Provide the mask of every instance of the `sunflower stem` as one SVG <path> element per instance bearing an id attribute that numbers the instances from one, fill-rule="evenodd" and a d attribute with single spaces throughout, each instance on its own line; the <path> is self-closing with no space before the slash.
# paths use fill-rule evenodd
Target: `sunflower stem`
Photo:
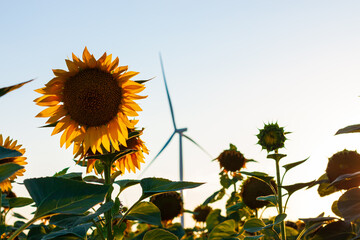
<path id="1" fill-rule="evenodd" d="M 282 193 L 280 173 L 280 167 L 279 165 L 280 157 L 276 157 L 275 161 L 276 163 L 276 174 L 277 180 L 278 200 L 278 204 L 279 214 L 282 214 L 283 212 L 282 197 Z M 286 240 L 285 223 L 283 220 L 280 224 L 281 240 Z M 279 151 L 275 150 L 275 154 L 278 154 L 278 152 Z"/>
<path id="2" fill-rule="evenodd" d="M 12 240 L 14 239 L 23 231 L 38 219 L 39 218 L 35 217 L 33 218 L 24 224 L 13 233 L 8 239 L 8 240 Z"/>
<path id="3" fill-rule="evenodd" d="M 106 196 L 106 200 L 105 202 L 107 203 L 112 201 L 111 196 L 112 190 L 111 171 L 111 161 L 110 159 L 106 159 L 106 161 L 103 161 L 104 167 L 104 173 L 105 181 L 105 185 L 111 185 L 109 190 Z M 105 219 L 107 232 L 107 239 L 109 240 L 113 240 L 112 229 L 112 216 L 111 209 L 110 209 L 103 215 L 105 215 Z"/>

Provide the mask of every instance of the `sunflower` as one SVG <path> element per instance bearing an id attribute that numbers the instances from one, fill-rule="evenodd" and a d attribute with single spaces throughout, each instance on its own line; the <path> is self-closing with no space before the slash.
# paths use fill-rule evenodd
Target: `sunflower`
<path id="1" fill-rule="evenodd" d="M 25 149 L 20 147 L 23 145 L 17 145 L 17 141 L 14 141 L 8 137 L 7 137 L 5 141 L 4 142 L 3 137 L 0 133 L 0 146 L 1 146 L 8 149 L 15 150 L 23 154 L 25 153 Z M 11 176 L 7 179 L 0 183 L 0 185 L 1 191 L 5 192 L 9 192 L 12 188 L 11 183 L 17 176 L 22 176 L 25 171 L 25 169 L 24 168 L 17 171 Z M 19 165 L 25 165 L 27 164 L 26 159 L 26 157 L 20 156 L 19 157 L 15 157 L 7 158 L 0 159 L 0 164 L 13 163 L 15 163 Z"/>
<path id="2" fill-rule="evenodd" d="M 220 168 L 222 168 L 227 172 L 234 172 L 238 171 L 242 168 L 245 167 L 246 160 L 242 153 L 238 151 L 237 150 L 236 146 L 232 144 L 230 144 L 230 149 L 226 150 L 225 150 L 216 158 L 219 162 L 220 166 Z"/>
<path id="3" fill-rule="evenodd" d="M 209 214 L 212 210 L 213 209 L 209 206 L 205 205 L 200 205 L 194 209 L 193 219 L 198 222 L 206 222 L 206 219 Z"/>
<path id="4" fill-rule="evenodd" d="M 61 148 L 65 143 L 67 149 L 73 142 L 81 144 L 74 144 L 74 154 L 78 152 L 81 146 L 84 155 L 89 149 L 94 153 L 97 151 L 103 153 L 102 146 L 110 153 L 110 145 L 120 152 L 119 145 L 126 146 L 126 140 L 128 137 L 128 129 L 134 128 L 134 124 L 129 121 L 128 117 L 135 117 L 141 109 L 134 100 L 146 98 L 137 94 L 145 88 L 144 84 L 129 80 L 139 72 L 127 71 L 128 66 L 118 66 L 119 61 L 118 57 L 112 62 L 112 56 L 105 53 L 97 60 L 89 52 L 86 47 L 84 48 L 82 60 L 72 53 L 72 60 L 65 60 L 69 71 L 59 69 L 53 70 L 55 77 L 46 84 L 45 87 L 35 90 L 37 92 L 44 95 L 34 100 L 36 105 L 48 107 L 41 112 L 35 117 L 49 117 L 46 123 L 54 127 L 52 135 L 63 132 L 60 141 Z"/>
<path id="5" fill-rule="evenodd" d="M 132 129 L 128 129 L 129 133 L 129 137 L 126 142 L 126 146 L 121 145 L 119 146 L 120 150 L 119 152 L 123 152 L 129 150 L 133 150 L 133 152 L 114 160 L 111 170 L 111 174 L 112 173 L 119 171 L 124 174 L 126 168 L 129 172 L 131 171 L 136 172 L 136 168 L 140 170 L 140 163 L 145 163 L 144 158 L 145 158 L 144 153 L 149 154 L 149 152 L 143 141 L 140 139 L 140 135 L 143 133 L 143 129 L 139 131 Z M 99 174 L 95 166 L 98 159 L 94 159 L 88 158 L 87 165 L 87 173 L 90 173 L 94 168 L 95 174 Z M 100 154 L 98 151 L 94 154 L 90 151 L 89 151 L 84 155 L 82 150 L 83 146 L 80 146 L 78 153 L 75 154 L 75 157 L 79 156 L 79 163 L 84 157 L 88 157 L 94 155 Z M 104 148 L 102 144 L 102 148 Z"/>
<path id="6" fill-rule="evenodd" d="M 354 173 L 360 171 L 360 154 L 355 151 L 349 151 L 345 149 L 344 150 L 336 153 L 331 157 L 329 159 L 326 171 L 328 177 L 330 182 L 332 182 L 338 177 L 345 174 L 349 174 Z M 333 185 L 339 189 L 348 189 L 360 186 L 360 177 L 354 177 L 354 178 L 342 181 Z"/>
<path id="7" fill-rule="evenodd" d="M 172 191 L 174 192 L 168 192 L 159 194 L 151 197 L 150 201 L 158 207 L 161 213 L 161 220 L 166 222 L 171 221 L 176 217 L 183 213 L 184 209 L 183 208 L 183 201 L 180 194 L 178 192 Z"/>
<path id="8" fill-rule="evenodd" d="M 266 149 L 268 153 L 274 150 L 277 150 L 284 147 L 284 143 L 288 139 L 284 136 L 290 132 L 285 132 L 283 127 L 279 127 L 278 123 L 267 123 L 269 124 L 264 124 L 264 128 L 260 130 L 259 129 L 259 134 L 257 135 L 258 139 L 259 139 L 258 144 L 262 146 L 262 149 Z"/>
<path id="9" fill-rule="evenodd" d="M 271 180 L 270 183 L 272 187 L 270 187 L 270 185 L 259 179 L 254 177 L 250 177 L 245 181 L 243 183 L 240 194 L 244 203 L 250 208 L 252 209 L 256 209 L 261 208 L 268 205 L 269 203 L 270 202 L 266 201 L 257 200 L 258 197 L 262 196 L 266 196 L 276 194 L 273 192 L 273 188 L 276 192 L 276 184 L 274 180 Z"/>

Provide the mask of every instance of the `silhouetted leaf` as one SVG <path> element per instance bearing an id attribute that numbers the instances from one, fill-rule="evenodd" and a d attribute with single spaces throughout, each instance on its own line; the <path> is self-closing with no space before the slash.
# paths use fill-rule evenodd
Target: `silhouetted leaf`
<path id="1" fill-rule="evenodd" d="M 37 208 L 35 215 L 36 218 L 56 213 L 73 214 L 80 214 L 97 204 L 103 201 L 105 196 L 109 189 L 109 185 L 96 185 L 78 181 L 55 177 L 48 177 L 44 178 L 25 179 L 24 183 L 27 189 L 35 203 Z"/>
<path id="2" fill-rule="evenodd" d="M 16 150 L 10 149 L 0 146 L 0 159 L 9 158 L 18 157 L 23 155 L 23 154 Z"/>
<path id="3" fill-rule="evenodd" d="M 234 236 L 238 234 L 237 233 L 235 229 L 236 225 L 235 221 L 232 219 L 231 219 L 223 222 L 214 227 L 212 231 L 211 231 L 209 235 L 208 240 L 221 240 L 225 238 L 229 238 Z"/>
<path id="4" fill-rule="evenodd" d="M 0 165 L 0 182 L 1 182 L 7 179 L 19 170 L 24 168 L 24 167 L 14 163 L 5 163 Z"/>
<path id="5" fill-rule="evenodd" d="M 18 213 L 14 212 L 13 211 L 13 216 L 17 218 L 27 220 L 27 218 Z"/>
<path id="6" fill-rule="evenodd" d="M 354 124 L 356 125 L 351 125 L 344 128 L 338 130 L 335 134 L 335 135 L 347 133 L 351 133 L 360 132 L 360 124 Z"/>
<path id="7" fill-rule="evenodd" d="M 203 184 L 203 183 L 190 182 L 180 181 L 171 181 L 167 179 L 159 178 L 145 178 L 140 181 L 140 184 L 142 188 L 142 195 L 140 199 L 142 200 L 153 195 L 166 192 L 182 190 L 183 189 L 194 188 Z"/>
<path id="8" fill-rule="evenodd" d="M 268 201 L 272 203 L 272 204 L 276 206 L 277 204 L 277 199 L 275 195 L 270 195 L 266 196 L 261 196 L 256 198 L 256 200 L 264 201 Z"/>
<path id="9" fill-rule="evenodd" d="M 296 162 L 284 165 L 283 168 L 285 168 L 285 171 L 288 171 L 293 168 L 303 163 L 309 159 L 307 157 L 306 159 Z"/>
<path id="10" fill-rule="evenodd" d="M 227 208 L 226 210 L 227 216 L 231 215 L 232 213 L 236 212 L 240 209 L 244 208 L 246 206 L 243 202 L 239 202 L 241 203 L 238 203 Z"/>
<path id="11" fill-rule="evenodd" d="M 173 234 L 163 229 L 155 229 L 147 232 L 144 237 L 143 240 L 178 240 L 178 238 Z"/>
<path id="12" fill-rule="evenodd" d="M 32 81 L 34 80 L 32 78 L 31 80 L 17 84 L 13 85 L 8 87 L 0 88 L 0 97 L 8 93 L 9 92 L 10 92 L 21 87 L 27 83 L 31 82 Z"/>
<path id="13" fill-rule="evenodd" d="M 337 203 L 338 205 L 338 200 L 337 200 L 335 201 L 334 201 L 331 207 L 332 212 L 336 215 L 342 218 L 344 217 L 342 216 L 340 211 L 339 211 L 338 207 Z"/>
<path id="14" fill-rule="evenodd" d="M 349 181 L 355 178 L 359 178 L 360 174 L 360 171 L 357 172 L 348 174 L 345 174 L 341 175 L 334 180 L 334 181 L 329 184 L 329 187 L 335 185 L 335 184 Z"/>
<path id="15" fill-rule="evenodd" d="M 253 233 L 260 231 L 266 226 L 264 222 L 261 220 L 256 218 L 252 218 L 252 219 L 247 220 L 244 225 L 244 230 L 248 232 Z"/>
<path id="16" fill-rule="evenodd" d="M 291 195 L 295 192 L 303 188 L 311 186 L 317 181 L 314 180 L 309 182 L 303 183 L 298 183 L 290 185 L 284 186 L 281 187 L 283 188 L 287 191 L 289 195 Z"/>
<path id="17" fill-rule="evenodd" d="M 127 219 L 132 220 L 137 220 L 141 222 L 143 222 L 154 225 L 161 226 L 161 215 L 160 211 L 153 203 L 149 202 L 141 202 L 137 204 L 136 205 L 136 206 L 132 208 L 128 215 L 126 217 Z"/>
<path id="18" fill-rule="evenodd" d="M 78 226 L 71 228 L 58 231 L 51 232 L 51 233 L 46 235 L 41 239 L 43 240 L 47 240 L 54 239 L 61 236 L 64 237 L 66 236 L 66 239 L 71 239 L 70 237 L 74 236 L 80 238 L 80 239 L 84 239 L 88 230 L 92 225 L 92 223 L 88 223 L 86 224 L 78 225 Z"/>
<path id="19" fill-rule="evenodd" d="M 210 231 L 217 225 L 222 222 L 225 221 L 226 218 L 222 216 L 221 215 L 221 211 L 220 209 L 216 209 L 212 211 L 211 211 L 207 217 L 206 220 L 206 228 Z"/>
<path id="20" fill-rule="evenodd" d="M 325 173 L 316 181 L 322 182 L 319 185 L 318 190 L 317 190 L 319 195 L 322 197 L 329 195 L 340 190 L 335 187 L 336 186 L 330 186 L 330 182 L 329 181 L 326 173 Z"/>
<path id="21" fill-rule="evenodd" d="M 240 173 L 250 176 L 256 177 L 268 183 L 274 178 L 272 177 L 267 174 L 262 172 L 258 172 L 256 171 L 252 172 L 240 171 Z"/>
<path id="22" fill-rule="evenodd" d="M 277 161 L 278 161 L 287 156 L 288 155 L 276 153 L 275 154 L 271 154 L 267 155 L 267 158 L 273 159 Z"/>
<path id="23" fill-rule="evenodd" d="M 174 223 L 176 224 L 172 224 L 172 225 L 167 227 L 166 229 L 170 232 L 177 236 L 180 240 L 185 234 L 185 231 L 183 227 L 182 227 L 180 223 Z"/>
<path id="24" fill-rule="evenodd" d="M 360 196 L 360 189 L 358 188 L 353 188 L 344 193 L 339 199 L 337 205 L 339 210 L 341 214 L 345 219 L 347 221 L 352 221 L 358 219 L 360 216 L 360 200 L 359 202 Z"/>
<path id="25" fill-rule="evenodd" d="M 58 172 L 53 175 L 55 177 L 61 176 L 67 173 L 67 172 L 69 168 L 68 166 L 67 168 L 65 168 L 62 170 Z"/>
<path id="26" fill-rule="evenodd" d="M 349 223 L 342 221 L 335 221 L 337 222 L 332 222 L 323 227 L 321 227 L 311 239 L 314 240 L 349 240 L 353 238 L 356 234 L 352 232 L 352 228 L 351 223 Z"/>

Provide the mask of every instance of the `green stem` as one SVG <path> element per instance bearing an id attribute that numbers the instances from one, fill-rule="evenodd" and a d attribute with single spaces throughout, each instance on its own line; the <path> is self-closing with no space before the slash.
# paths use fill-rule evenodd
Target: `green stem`
<path id="1" fill-rule="evenodd" d="M 111 172 L 111 161 L 103 161 L 104 166 L 104 170 L 105 184 L 107 185 L 111 185 L 109 191 L 106 196 L 106 203 L 110 202 L 112 201 L 111 196 L 112 191 Z M 105 216 L 105 221 L 107 229 L 107 239 L 109 240 L 113 240 L 112 229 L 112 218 L 111 209 L 110 209 L 104 214 Z"/>
<path id="2" fill-rule="evenodd" d="M 97 222 L 93 219 L 92 221 L 98 230 L 99 232 L 99 234 L 102 240 L 105 240 L 104 234 L 102 230 L 102 229 Z"/>
<path id="3" fill-rule="evenodd" d="M 276 158 L 275 163 L 276 161 L 276 170 L 277 184 L 278 196 L 279 214 L 281 214 L 283 213 L 282 196 L 282 192 L 280 174 L 280 168 L 279 163 L 280 159 Z M 280 224 L 281 238 L 281 240 L 286 240 L 285 223 L 283 220 Z M 279 152 L 275 151 L 276 154 L 279 154 L 277 153 Z"/>
<path id="4" fill-rule="evenodd" d="M 29 226 L 37 220 L 39 219 L 36 217 L 35 217 L 29 221 L 28 222 L 24 224 L 11 235 L 8 240 L 12 240 L 14 239 L 23 231 Z"/>

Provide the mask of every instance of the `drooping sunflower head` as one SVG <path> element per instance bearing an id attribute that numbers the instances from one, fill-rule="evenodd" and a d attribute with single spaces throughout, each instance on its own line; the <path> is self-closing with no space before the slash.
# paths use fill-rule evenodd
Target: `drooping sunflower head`
<path id="1" fill-rule="evenodd" d="M 145 158 L 144 154 L 150 154 L 145 144 L 140 137 L 143 132 L 143 128 L 142 130 L 128 129 L 129 133 L 129 137 L 126 141 L 126 146 L 119 144 L 116 149 L 114 148 L 112 152 L 119 153 L 123 152 L 128 152 L 128 154 L 121 156 L 113 161 L 111 172 L 112 173 L 120 171 L 123 175 L 126 168 L 129 172 L 131 171 L 136 172 L 136 168 L 140 170 L 140 164 L 145 162 L 144 159 Z M 96 165 L 100 163 L 100 160 L 93 158 L 95 159 L 88 158 L 87 163 L 87 173 L 91 172 L 93 169 L 97 175 L 103 171 L 100 167 L 100 172 Z M 82 146 L 80 146 L 79 150 L 75 155 L 75 157 L 79 156 L 78 163 L 85 158 L 83 157 L 89 157 L 93 155 L 103 154 L 99 152 L 93 153 L 89 150 L 84 156 Z M 107 150 L 101 145 L 104 154 Z"/>
<path id="2" fill-rule="evenodd" d="M 328 177 L 330 182 L 334 181 L 338 177 L 345 174 L 349 174 L 354 173 L 360 171 L 360 155 L 355 151 L 349 151 L 345 149 L 345 150 L 336 153 L 331 157 L 329 159 L 326 171 Z M 334 186 L 339 189 L 348 189 L 360 186 L 360 177 L 356 177 L 351 179 L 336 183 Z"/>
<path id="3" fill-rule="evenodd" d="M 25 153 L 25 149 L 20 147 L 22 147 L 22 145 L 17 145 L 17 141 L 18 140 L 14 141 L 8 137 L 4 140 L 2 135 L 0 133 L 0 146 L 1 146 L 8 149 L 15 150 L 16 150 L 22 154 L 23 154 Z M 7 179 L 0 183 L 0 185 L 1 191 L 6 192 L 10 192 L 12 187 L 11 182 L 19 176 L 23 176 L 24 171 L 25 173 L 25 168 L 24 168 L 17 171 Z M 0 165 L 2 164 L 11 163 L 15 163 L 19 165 L 25 165 L 27 164 L 26 159 L 26 157 L 20 156 L 18 157 L 13 157 L 0 159 Z"/>
<path id="4" fill-rule="evenodd" d="M 127 71 L 128 66 L 118 66 L 119 61 L 118 57 L 112 62 L 112 55 L 103 54 L 103 56 L 96 60 L 94 56 L 89 53 L 86 47 L 85 47 L 81 61 L 76 55 L 72 55 L 73 60 L 65 60 L 69 70 L 53 70 L 55 77 L 51 80 L 42 88 L 35 91 L 44 95 L 34 100 L 37 105 L 47 107 L 36 116 L 39 117 L 49 117 L 47 123 L 53 125 L 54 129 L 52 135 L 63 132 L 59 145 L 69 147 L 73 142 L 82 143 L 74 145 L 74 152 L 78 152 L 81 145 L 84 155 L 89 149 L 94 153 L 97 151 L 102 152 L 101 145 L 110 152 L 110 146 L 126 145 L 126 140 L 128 137 L 128 130 L 135 127 L 128 119 L 128 117 L 135 117 L 141 109 L 133 100 L 145 98 L 136 94 L 145 88 L 143 84 L 129 80 L 134 76 L 138 74 L 138 72 Z"/>
<path id="5" fill-rule="evenodd" d="M 158 207 L 161 213 L 161 220 L 164 221 L 170 221 L 172 220 L 183 213 L 183 201 L 180 194 L 177 192 L 167 192 L 165 193 L 159 194 L 151 197 L 149 202 L 151 202 Z"/>
<path id="6" fill-rule="evenodd" d="M 270 183 L 272 187 L 263 181 L 259 179 L 254 177 L 251 177 L 246 180 L 243 183 L 240 194 L 242 198 L 242 200 L 248 207 L 252 209 L 256 209 L 261 208 L 268 205 L 270 203 L 267 201 L 262 201 L 256 199 L 261 196 L 273 195 L 274 193 L 273 189 L 276 191 L 277 188 L 274 180 L 271 180 Z"/>
<path id="7" fill-rule="evenodd" d="M 210 206 L 206 205 L 200 205 L 194 209 L 193 219 L 198 222 L 205 222 L 207 217 L 212 210 L 212 208 Z"/>
<path id="8" fill-rule="evenodd" d="M 225 150 L 216 158 L 219 162 L 220 166 L 220 168 L 222 168 L 227 172 L 233 172 L 238 171 L 245 166 L 246 160 L 242 153 L 238 151 L 234 144 L 230 144 L 230 148 L 231 149 Z"/>
<path id="9" fill-rule="evenodd" d="M 287 139 L 284 134 L 288 134 L 288 132 L 284 132 L 284 128 L 279 126 L 277 123 L 267 123 L 269 124 L 264 124 L 264 128 L 259 130 L 259 134 L 257 135 L 258 139 L 259 139 L 258 144 L 262 146 L 262 149 L 266 149 L 268 153 L 269 152 L 279 149 L 284 147 L 284 144 Z"/>

